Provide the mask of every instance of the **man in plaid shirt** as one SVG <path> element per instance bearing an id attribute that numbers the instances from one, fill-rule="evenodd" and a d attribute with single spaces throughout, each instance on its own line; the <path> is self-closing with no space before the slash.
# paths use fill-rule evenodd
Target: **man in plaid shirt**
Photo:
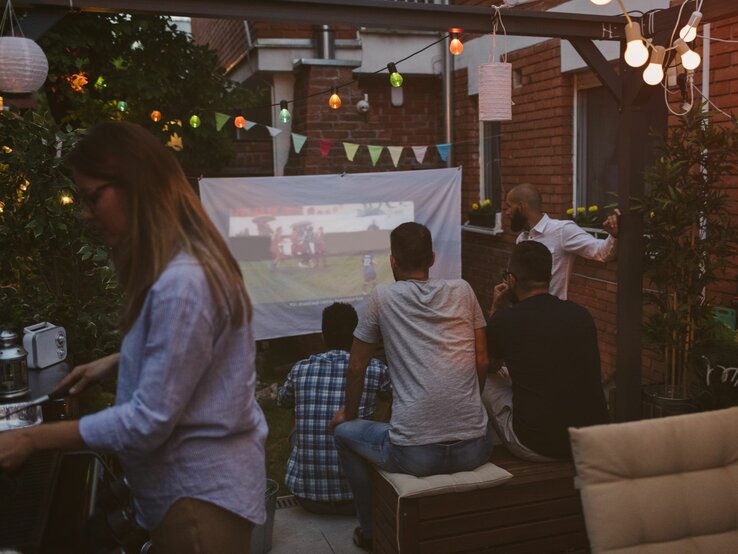
<path id="1" fill-rule="evenodd" d="M 295 428 L 292 438 L 293 448 L 288 462 L 285 483 L 303 508 L 314 513 L 350 515 L 354 513 L 353 495 L 342 471 L 332 434 L 328 434 L 328 426 L 335 412 L 344 405 L 345 380 L 354 330 L 358 322 L 357 313 L 350 304 L 334 303 L 322 312 L 322 336 L 328 351 L 298 362 L 291 370 L 284 384 L 278 391 L 277 403 L 281 407 L 295 409 Z M 377 393 L 390 391 L 390 384 L 387 366 L 377 359 L 372 359 L 367 370 L 359 410 L 359 418 L 370 418 L 374 412 Z"/>

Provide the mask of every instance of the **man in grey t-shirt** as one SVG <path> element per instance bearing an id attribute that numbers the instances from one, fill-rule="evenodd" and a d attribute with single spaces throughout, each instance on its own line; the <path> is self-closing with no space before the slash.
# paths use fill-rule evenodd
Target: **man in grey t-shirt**
<path id="1" fill-rule="evenodd" d="M 491 452 L 491 441 L 487 434 L 487 416 L 481 400 L 481 388 L 487 373 L 487 356 L 484 317 L 471 287 L 463 280 L 438 280 L 429 278 L 429 269 L 434 261 L 431 234 L 425 226 L 415 223 L 404 223 L 392 231 L 390 261 L 396 283 L 376 286 L 369 297 L 354 336 L 347 373 L 344 409 L 337 412 L 332 422 L 341 463 L 353 492 L 360 524 L 354 533 L 354 541 L 359 547 L 370 548 L 372 540 L 370 463 L 388 471 L 422 476 L 472 470 L 486 462 Z M 357 419 L 365 371 L 381 337 L 384 342 L 393 389 L 392 417 L 389 424 Z"/>

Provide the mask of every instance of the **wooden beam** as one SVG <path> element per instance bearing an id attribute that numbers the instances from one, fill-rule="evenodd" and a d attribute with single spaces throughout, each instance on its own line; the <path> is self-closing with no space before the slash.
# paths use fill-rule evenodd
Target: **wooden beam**
<path id="1" fill-rule="evenodd" d="M 670 35 L 672 30 L 678 25 L 677 32 L 688 20 L 691 14 L 695 9 L 694 5 L 687 5 L 682 12 L 681 19 L 677 22 L 680 6 L 676 6 L 660 11 L 654 12 L 652 25 L 650 21 L 651 16 L 643 17 L 641 26 L 645 36 L 650 37 L 659 33 L 667 33 Z M 703 15 L 701 23 L 716 23 L 721 20 L 733 17 L 738 17 L 738 3 L 734 0 L 710 0 L 704 3 L 700 11 Z"/>
<path id="2" fill-rule="evenodd" d="M 580 38 L 570 38 L 569 41 L 577 52 L 594 72 L 600 81 L 613 96 L 619 105 L 622 103 L 622 81 L 611 65 L 591 40 Z"/>
<path id="3" fill-rule="evenodd" d="M 443 32 L 452 27 L 462 28 L 467 33 L 491 33 L 494 10 L 489 7 L 432 4 L 378 0 L 117 0 L 73 0 L 72 4 L 75 10 L 102 13 L 132 13 L 159 14 L 206 18 L 230 18 L 248 20 L 318 24 L 344 24 L 367 27 Z M 508 35 L 555 38 L 583 38 L 595 40 L 619 40 L 623 38 L 625 18 L 621 16 L 544 12 L 504 8 L 499 10 Z M 19 0 L 15 2 L 16 9 L 26 7 L 51 7 L 70 8 L 69 0 Z"/>

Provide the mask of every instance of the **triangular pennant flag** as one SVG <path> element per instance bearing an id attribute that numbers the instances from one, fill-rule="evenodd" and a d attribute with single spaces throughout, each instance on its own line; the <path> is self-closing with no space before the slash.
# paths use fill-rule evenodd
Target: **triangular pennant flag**
<path id="1" fill-rule="evenodd" d="M 368 144 L 368 148 L 373 167 L 375 166 L 385 146 L 369 145 Z"/>
<path id="2" fill-rule="evenodd" d="M 347 158 L 348 160 L 353 162 L 356 153 L 359 147 L 359 144 L 351 143 L 344 142 L 343 144 Z"/>
<path id="3" fill-rule="evenodd" d="M 443 161 L 446 161 L 449 153 L 450 151 L 451 144 L 447 143 L 443 144 L 437 144 L 436 147 L 440 156 Z"/>
<path id="4" fill-rule="evenodd" d="M 415 155 L 416 159 L 418 163 L 422 164 L 428 147 L 426 146 L 413 146 L 411 147 Z"/>
<path id="5" fill-rule="evenodd" d="M 319 143 L 320 144 L 320 148 L 321 156 L 326 157 L 334 143 L 330 140 L 326 139 L 321 139 Z"/>
<path id="6" fill-rule="evenodd" d="M 245 122 L 245 126 L 246 130 L 249 130 L 255 126 L 256 124 L 257 123 L 253 122 L 246 120 Z"/>
<path id="7" fill-rule="evenodd" d="M 293 145 L 295 152 L 299 154 L 301 150 L 307 139 L 307 136 L 295 133 L 292 134 Z"/>
<path id="8" fill-rule="evenodd" d="M 272 137 L 276 137 L 278 135 L 282 132 L 281 129 L 276 128 L 268 126 L 265 126 Z"/>
<path id="9" fill-rule="evenodd" d="M 220 131 L 228 120 L 229 120 L 231 116 L 227 114 L 217 112 L 215 113 L 215 117 L 216 131 Z"/>
<path id="10" fill-rule="evenodd" d="M 397 167 L 401 155 L 404 147 L 402 146 L 388 146 L 387 148 L 391 156 L 394 166 Z"/>

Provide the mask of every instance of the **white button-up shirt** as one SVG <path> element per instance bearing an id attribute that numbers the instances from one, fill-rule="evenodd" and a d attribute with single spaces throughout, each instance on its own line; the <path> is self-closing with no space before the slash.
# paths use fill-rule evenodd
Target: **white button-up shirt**
<path id="1" fill-rule="evenodd" d="M 552 274 L 549 292 L 563 300 L 567 299 L 568 286 L 576 255 L 589 259 L 605 262 L 615 258 L 617 241 L 614 237 L 610 236 L 605 239 L 597 239 L 585 231 L 572 221 L 552 219 L 545 213 L 540 221 L 529 231 L 520 233 L 517 239 L 517 243 L 527 240 L 534 240 L 543 244 L 551 251 L 553 259 Z"/>

